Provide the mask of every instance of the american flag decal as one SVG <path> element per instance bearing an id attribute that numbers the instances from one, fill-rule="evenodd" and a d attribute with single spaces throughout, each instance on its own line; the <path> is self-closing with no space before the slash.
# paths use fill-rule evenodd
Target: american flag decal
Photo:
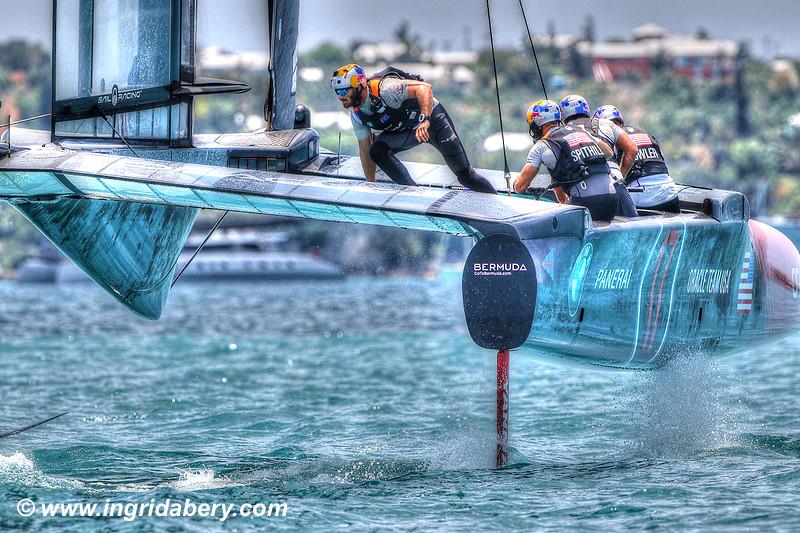
<path id="1" fill-rule="evenodd" d="M 742 264 L 739 281 L 739 285 L 737 299 L 737 310 L 738 314 L 745 315 L 749 314 L 752 309 L 754 268 L 753 261 L 753 253 L 752 248 L 745 253 Z"/>
<path id="2" fill-rule="evenodd" d="M 567 142 L 570 148 L 574 148 L 582 144 L 592 143 L 593 142 L 590 136 L 583 132 L 576 132 L 568 135 L 564 138 Z"/>
<path id="3" fill-rule="evenodd" d="M 650 137 L 644 133 L 636 133 L 629 135 L 631 139 L 636 145 L 638 147 L 647 146 L 651 146 L 652 144 Z"/>

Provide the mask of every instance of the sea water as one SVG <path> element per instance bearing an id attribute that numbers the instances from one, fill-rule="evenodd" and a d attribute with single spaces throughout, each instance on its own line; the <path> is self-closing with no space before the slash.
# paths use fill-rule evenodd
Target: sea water
<path id="1" fill-rule="evenodd" d="M 495 471 L 495 353 L 474 346 L 467 335 L 461 307 L 459 278 L 447 279 L 358 279 L 311 283 L 178 283 L 159 322 L 137 319 L 94 285 L 0 285 L 0 433 L 66 410 L 67 416 L 0 442 L 0 529 L 95 531 L 329 529 L 546 530 L 717 529 L 729 531 L 800 528 L 799 336 L 722 358 L 690 353 L 658 372 L 611 372 L 553 366 L 511 352 L 510 467 Z M 95 517 L 44 517 L 40 511 L 42 504 L 96 503 Z M 189 508 L 203 504 L 234 505 L 229 516 L 169 516 L 167 502 Z M 241 505 L 280 505 L 271 516 L 240 516 Z M 17 511 L 21 500 L 30 500 L 37 510 L 29 517 Z M 136 515 L 103 513 L 112 503 Z"/>

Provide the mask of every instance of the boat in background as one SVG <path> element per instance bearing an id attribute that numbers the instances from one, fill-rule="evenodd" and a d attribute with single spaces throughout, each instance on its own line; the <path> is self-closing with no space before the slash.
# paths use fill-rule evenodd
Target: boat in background
<path id="1" fill-rule="evenodd" d="M 340 267 L 314 254 L 289 250 L 289 236 L 284 233 L 264 233 L 232 231 L 215 232 L 181 275 L 181 280 L 204 281 L 233 280 L 309 280 L 340 279 L 345 276 Z M 204 236 L 189 236 L 178 261 L 177 273 L 181 271 L 202 242 Z"/>
<path id="2" fill-rule="evenodd" d="M 341 279 L 345 275 L 339 266 L 313 254 L 289 249 L 289 235 L 278 232 L 270 233 L 236 230 L 215 232 L 181 275 L 182 281 L 235 281 L 239 280 L 256 281 Z M 60 255 L 44 253 L 39 256 L 27 258 L 21 262 L 17 274 L 17 281 L 25 283 L 70 283 L 92 281 L 89 277 L 73 263 Z M 201 244 L 204 235 L 192 235 L 186 242 L 178 260 L 176 273 L 181 271 Z"/>

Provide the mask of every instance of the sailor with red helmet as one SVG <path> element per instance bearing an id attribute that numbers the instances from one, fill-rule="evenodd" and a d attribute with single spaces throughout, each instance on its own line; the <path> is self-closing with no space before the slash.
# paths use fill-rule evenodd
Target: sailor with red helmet
<path id="1" fill-rule="evenodd" d="M 495 189 L 487 179 L 477 174 L 470 164 L 452 121 L 441 103 L 433 97 L 431 85 L 423 81 L 421 77 L 390 67 L 368 78 L 360 65 L 348 64 L 337 69 L 331 78 L 330 83 L 343 107 L 351 110 L 351 119 L 358 142 L 360 159 L 367 181 L 375 181 L 376 164 L 395 182 L 402 185 L 416 185 L 409 172 L 395 154 L 428 142 L 441 153 L 447 165 L 463 186 L 477 192 L 496 193 Z M 373 138 L 372 130 L 380 132 Z"/>

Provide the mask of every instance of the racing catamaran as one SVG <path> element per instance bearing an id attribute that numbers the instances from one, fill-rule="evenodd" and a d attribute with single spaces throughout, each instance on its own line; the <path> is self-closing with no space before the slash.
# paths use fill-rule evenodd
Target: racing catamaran
<path id="1" fill-rule="evenodd" d="M 269 129 L 251 134 L 192 135 L 193 100 L 204 95 L 248 90 L 242 83 L 195 77 L 195 0 L 141 0 L 122 3 L 99 0 L 55 0 L 52 128 L 48 133 L 15 128 L 6 134 L 0 160 L 0 199 L 9 202 L 94 281 L 137 315 L 156 320 L 165 306 L 179 255 L 201 208 L 415 229 L 474 237 L 477 241 L 464 268 L 462 288 L 466 321 L 471 338 L 481 347 L 498 351 L 498 465 L 503 465 L 508 419 L 508 351 L 612 368 L 643 369 L 659 367 L 673 354 L 691 349 L 723 353 L 797 332 L 800 303 L 800 254 L 787 238 L 769 226 L 749 219 L 748 201 L 741 193 L 687 186 L 680 192 L 681 214 L 642 212 L 639 218 L 594 224 L 584 208 L 520 197 L 496 196 L 460 190 L 446 166 L 410 163 L 409 169 L 420 187 L 364 182 L 358 158 L 340 157 L 320 147 L 317 131 L 294 123 L 298 0 L 270 0 L 270 90 L 265 110 Z M 501 192 L 506 184 L 501 171 L 482 171 Z"/>

